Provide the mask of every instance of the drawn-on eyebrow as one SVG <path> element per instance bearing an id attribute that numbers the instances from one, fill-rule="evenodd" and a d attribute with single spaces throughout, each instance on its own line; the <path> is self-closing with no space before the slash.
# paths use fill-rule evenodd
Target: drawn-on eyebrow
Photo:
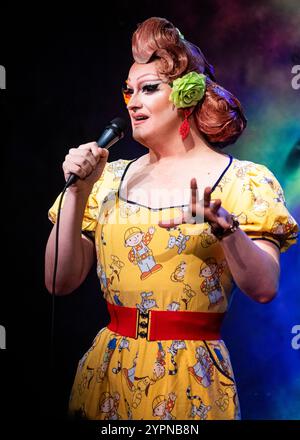
<path id="1" fill-rule="evenodd" d="M 155 80 L 163 80 L 156 75 L 157 74 L 151 73 L 147 73 L 145 74 L 144 74 L 138 77 L 137 80 L 138 81 L 142 78 L 146 76 L 152 76 L 156 77 Z M 129 82 L 131 81 L 129 77 L 127 80 Z"/>

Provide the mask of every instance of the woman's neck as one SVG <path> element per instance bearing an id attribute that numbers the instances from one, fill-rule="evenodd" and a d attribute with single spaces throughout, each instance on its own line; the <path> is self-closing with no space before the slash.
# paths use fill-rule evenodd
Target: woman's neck
<path id="1" fill-rule="evenodd" d="M 198 131 L 196 133 L 191 127 L 190 133 L 185 141 L 182 141 L 179 134 L 177 136 L 176 142 L 166 142 L 162 144 L 149 147 L 149 156 L 148 154 L 149 163 L 164 164 L 176 161 L 187 161 L 200 158 L 206 159 L 214 157 L 217 155 L 225 155 L 219 149 L 212 146 L 200 135 Z"/>

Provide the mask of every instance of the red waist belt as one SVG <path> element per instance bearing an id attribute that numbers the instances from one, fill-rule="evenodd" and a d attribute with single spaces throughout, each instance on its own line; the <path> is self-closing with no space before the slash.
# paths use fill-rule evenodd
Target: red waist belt
<path id="1" fill-rule="evenodd" d="M 158 311 L 150 310 L 146 313 L 141 312 L 139 309 L 115 305 L 107 302 L 108 309 L 111 320 L 107 327 L 110 330 L 124 336 L 130 337 L 135 339 L 139 336 L 150 341 L 155 340 L 214 340 L 221 339 L 220 330 L 225 313 L 210 313 L 186 311 Z"/>

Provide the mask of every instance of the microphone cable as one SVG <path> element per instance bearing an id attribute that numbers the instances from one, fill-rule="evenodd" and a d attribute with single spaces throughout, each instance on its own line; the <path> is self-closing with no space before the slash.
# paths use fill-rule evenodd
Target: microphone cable
<path id="1" fill-rule="evenodd" d="M 50 360 L 51 370 L 54 374 L 55 358 L 55 299 L 56 293 L 55 289 L 58 261 L 59 239 L 59 231 L 61 210 L 63 198 L 68 187 L 73 184 L 78 180 L 78 176 L 72 173 L 71 173 L 65 184 L 59 199 L 56 224 L 55 246 L 55 250 L 52 283 L 52 305 L 51 318 L 50 341 Z M 117 117 L 116 116 L 104 130 L 97 142 L 99 147 L 108 149 L 118 141 L 124 137 L 124 132 L 126 128 L 126 123 L 123 118 Z"/>

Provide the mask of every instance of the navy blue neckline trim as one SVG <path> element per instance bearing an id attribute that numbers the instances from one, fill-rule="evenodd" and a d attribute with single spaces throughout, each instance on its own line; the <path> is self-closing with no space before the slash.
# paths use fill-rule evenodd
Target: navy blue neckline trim
<path id="1" fill-rule="evenodd" d="M 233 155 L 232 157 L 229 153 L 228 155 L 230 159 L 228 164 L 213 186 L 211 192 L 213 192 L 216 188 L 223 177 L 231 165 L 233 160 Z"/>
<path id="2" fill-rule="evenodd" d="M 135 159 L 129 161 L 125 168 L 123 173 L 121 177 L 117 193 L 117 195 L 119 199 L 131 204 L 138 205 L 136 206 L 141 206 L 154 211 L 159 211 L 164 209 L 179 208 L 189 206 L 189 204 L 178 205 L 174 206 L 157 208 L 153 208 L 124 198 L 120 196 L 120 191 L 122 183 L 130 165 L 139 158 L 135 158 Z M 229 159 L 230 159 L 228 164 L 223 171 L 217 180 L 213 185 L 211 193 L 213 192 L 223 177 L 230 167 L 233 161 L 233 157 L 229 153 L 228 155 Z"/>

